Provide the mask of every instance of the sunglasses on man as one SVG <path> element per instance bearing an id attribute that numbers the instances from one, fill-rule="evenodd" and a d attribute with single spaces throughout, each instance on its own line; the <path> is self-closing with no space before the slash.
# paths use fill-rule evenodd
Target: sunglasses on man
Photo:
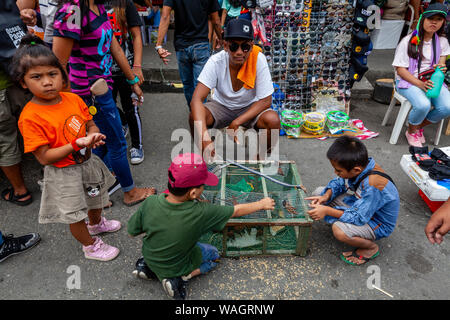
<path id="1" fill-rule="evenodd" d="M 243 52 L 246 53 L 251 49 L 252 45 L 248 42 L 246 42 L 239 44 L 235 42 L 229 41 L 229 48 L 231 52 L 235 52 L 238 50 L 239 46 Z"/>

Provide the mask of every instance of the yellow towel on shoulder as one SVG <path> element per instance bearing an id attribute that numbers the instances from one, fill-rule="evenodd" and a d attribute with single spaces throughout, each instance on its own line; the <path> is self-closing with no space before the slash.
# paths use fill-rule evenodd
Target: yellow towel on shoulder
<path id="1" fill-rule="evenodd" d="M 242 66 L 238 73 L 237 78 L 244 83 L 243 87 L 246 89 L 252 89 L 255 87 L 257 58 L 259 53 L 263 50 L 257 45 L 253 45 L 252 50 L 248 58 Z"/>

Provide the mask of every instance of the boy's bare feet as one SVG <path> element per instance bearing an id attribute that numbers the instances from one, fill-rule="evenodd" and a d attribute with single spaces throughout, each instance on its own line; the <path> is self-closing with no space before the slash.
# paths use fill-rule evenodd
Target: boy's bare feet
<path id="1" fill-rule="evenodd" d="M 124 198 L 123 203 L 128 206 L 132 206 L 141 202 L 145 200 L 148 196 L 156 194 L 156 189 L 154 188 L 136 188 L 135 186 L 135 188 L 129 191 L 124 193 Z"/>
<path id="2" fill-rule="evenodd" d="M 367 249 L 365 249 L 359 248 L 353 251 L 345 252 L 343 252 L 341 257 L 344 257 L 346 262 L 348 262 L 352 264 L 361 265 L 374 258 L 379 255 L 379 249 L 378 245 L 375 244 L 373 248 Z"/>

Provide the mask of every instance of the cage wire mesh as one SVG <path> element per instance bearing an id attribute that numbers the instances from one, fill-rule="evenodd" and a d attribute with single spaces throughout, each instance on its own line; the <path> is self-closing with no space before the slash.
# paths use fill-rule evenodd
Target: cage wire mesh
<path id="1" fill-rule="evenodd" d="M 263 210 L 241 217 L 232 219 L 241 221 L 243 225 L 235 226 L 226 226 L 226 233 L 209 233 L 203 236 L 202 240 L 212 244 L 222 251 L 224 238 L 226 236 L 226 250 L 229 255 L 262 252 L 264 246 L 265 252 L 291 253 L 296 247 L 298 231 L 294 225 L 272 225 L 266 228 L 257 225 L 247 226 L 244 222 L 261 221 L 281 221 L 281 219 L 305 219 L 305 204 L 302 190 L 281 185 L 234 165 L 221 163 L 219 164 L 209 164 L 208 169 L 219 177 L 219 185 L 212 187 L 206 186 L 202 195 L 203 200 L 213 204 L 233 206 L 239 204 L 258 201 L 268 196 L 275 200 L 275 210 Z M 262 173 L 279 181 L 296 185 L 292 164 L 288 161 L 268 164 L 256 163 L 245 163 L 244 166 Z"/>

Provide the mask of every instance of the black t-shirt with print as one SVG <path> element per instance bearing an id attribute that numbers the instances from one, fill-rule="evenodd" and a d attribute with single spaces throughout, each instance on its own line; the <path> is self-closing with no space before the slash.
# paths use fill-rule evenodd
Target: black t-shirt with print
<path id="1" fill-rule="evenodd" d="M 221 9 L 217 0 L 164 0 L 163 5 L 170 7 L 175 11 L 175 37 L 174 44 L 177 51 L 185 48 L 197 43 L 204 42 L 208 42 L 208 18 L 211 13 L 220 11 Z"/>
<path id="2" fill-rule="evenodd" d="M 127 21 L 128 29 L 128 33 L 125 38 L 118 24 L 118 20 L 110 2 L 105 3 L 105 9 L 107 10 L 108 16 L 110 20 L 112 28 L 116 37 L 124 52 L 131 67 L 134 62 L 134 56 L 133 43 L 131 34 L 129 30 L 131 27 L 142 26 L 142 20 L 132 0 L 127 0 L 127 5 L 125 11 Z M 111 70 L 113 76 L 121 74 L 121 70 L 114 60 Z"/>

